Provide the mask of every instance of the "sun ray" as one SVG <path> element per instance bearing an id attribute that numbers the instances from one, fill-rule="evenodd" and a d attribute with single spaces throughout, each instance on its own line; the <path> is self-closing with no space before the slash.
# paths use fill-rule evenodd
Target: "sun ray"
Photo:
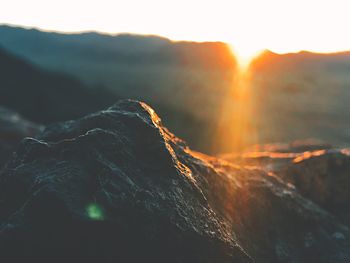
<path id="1" fill-rule="evenodd" d="M 240 151 L 250 144 L 254 144 L 258 142 L 258 135 L 257 130 L 255 127 L 255 121 L 258 117 L 255 110 L 254 95 L 251 78 L 251 73 L 249 67 L 252 60 L 262 52 L 262 51 L 251 46 L 244 48 L 238 50 L 236 47 L 230 46 L 231 50 L 235 54 L 238 61 L 238 67 L 232 74 L 234 75 L 231 86 L 221 104 L 221 109 L 217 127 L 217 131 L 214 144 L 216 148 L 212 150 L 216 152 L 221 152 Z"/>

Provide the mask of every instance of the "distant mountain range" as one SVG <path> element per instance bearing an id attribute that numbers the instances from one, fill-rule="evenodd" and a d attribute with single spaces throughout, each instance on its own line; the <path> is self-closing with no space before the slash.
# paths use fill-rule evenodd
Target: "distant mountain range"
<path id="1" fill-rule="evenodd" d="M 32 65 L 28 62 L 11 54 L 0 48 L 0 78 L 1 82 L 0 89 L 0 105 L 14 109 L 26 117 L 34 121 L 41 123 L 47 123 L 66 120 L 76 118 L 107 106 L 119 98 L 116 95 L 104 89 L 89 89 L 76 78 L 71 76 L 42 69 Z"/>
<path id="2" fill-rule="evenodd" d="M 260 128 L 260 141 L 286 141 L 299 138 L 316 137 L 325 141 L 342 144 L 350 144 L 350 52 L 344 52 L 325 54 L 314 53 L 303 51 L 303 52 L 280 55 L 270 52 L 266 52 L 256 59 L 251 65 L 252 83 L 256 111 L 260 117 L 255 125 Z"/>
<path id="3" fill-rule="evenodd" d="M 236 110 L 235 98 L 231 97 L 237 75 L 236 61 L 227 45 L 219 42 L 198 43 L 194 42 L 174 42 L 158 36 L 123 35 L 105 35 L 93 32 L 77 34 L 66 34 L 41 31 L 3 25 L 0 29 L 0 46 L 15 55 L 23 58 L 29 63 L 36 65 L 36 70 L 48 72 L 58 72 L 75 83 L 65 84 L 65 87 L 75 87 L 88 93 L 100 91 L 112 100 L 119 97 L 139 99 L 151 104 L 160 114 L 166 125 L 178 135 L 186 139 L 196 149 L 208 152 L 213 150 L 211 145 L 219 146 L 218 151 L 231 151 L 231 144 L 217 134 L 218 123 L 225 129 L 233 125 L 240 113 Z M 258 135 L 245 134 L 248 143 L 285 142 L 313 137 L 335 143 L 346 144 L 350 141 L 350 103 L 350 52 L 327 54 L 319 54 L 308 52 L 281 55 L 266 51 L 252 62 L 250 69 L 250 98 L 253 110 L 248 122 Z M 222 113 L 224 101 L 230 101 L 230 107 L 225 108 L 227 117 L 223 124 L 220 117 Z M 54 91 L 40 91 L 44 97 L 49 97 Z M 60 109 L 63 104 L 53 104 Z M 67 88 L 66 93 L 75 88 Z M 44 85 L 49 90 L 50 85 Z M 59 82 L 50 80 L 50 83 Z"/>
<path id="4" fill-rule="evenodd" d="M 86 83 L 96 85 L 103 85 L 114 91 L 120 89 L 129 96 L 137 96 L 139 90 L 134 86 L 138 85 L 143 89 L 164 89 L 170 85 L 191 85 L 191 83 L 181 82 L 182 78 L 178 78 L 178 74 L 187 74 L 190 81 L 195 81 L 202 86 L 210 77 L 204 81 L 197 80 L 190 74 L 198 74 L 208 71 L 221 71 L 225 69 L 231 71 L 235 68 L 236 62 L 229 49 L 224 43 L 216 42 L 199 43 L 191 42 L 173 42 L 165 38 L 154 36 L 128 35 L 105 35 L 93 32 L 78 34 L 64 34 L 40 31 L 35 29 L 28 29 L 6 26 L 0 26 L 0 45 L 17 55 L 21 56 L 42 67 L 75 75 Z"/>

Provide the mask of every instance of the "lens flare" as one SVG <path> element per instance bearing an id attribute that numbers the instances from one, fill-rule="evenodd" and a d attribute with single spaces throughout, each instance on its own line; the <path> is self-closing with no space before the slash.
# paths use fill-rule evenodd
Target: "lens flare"
<path id="1" fill-rule="evenodd" d="M 247 44 L 241 45 L 234 44 L 229 45 L 230 48 L 233 53 L 236 57 L 241 71 L 247 71 L 250 64 L 252 60 L 261 54 L 264 50 L 254 45 L 246 43 Z"/>
<path id="2" fill-rule="evenodd" d="M 102 220 L 104 219 L 104 215 L 102 207 L 99 204 L 95 203 L 91 203 L 86 207 L 86 211 L 89 218 L 93 220 Z"/>
<path id="3" fill-rule="evenodd" d="M 252 144 L 258 143 L 258 134 L 255 126 L 257 115 L 254 102 L 255 98 L 252 88 L 251 73 L 249 67 L 252 60 L 262 52 L 252 46 L 240 49 L 230 46 L 232 51 L 236 56 L 238 60 L 238 67 L 232 74 L 234 75 L 231 87 L 227 92 L 223 102 L 221 104 L 221 109 L 219 119 L 218 118 L 217 131 L 213 145 L 213 151 L 222 153 L 242 150 L 249 145 Z"/>

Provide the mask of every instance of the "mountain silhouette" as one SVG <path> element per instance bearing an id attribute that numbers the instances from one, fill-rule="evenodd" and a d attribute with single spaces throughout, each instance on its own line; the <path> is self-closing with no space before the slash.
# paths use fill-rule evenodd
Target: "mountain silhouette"
<path id="1" fill-rule="evenodd" d="M 41 123 L 47 123 L 71 119 L 75 118 L 102 108 L 115 100 L 117 96 L 101 89 L 90 89 L 75 78 L 71 76 L 42 69 L 32 65 L 26 61 L 15 56 L 0 48 L 0 74 L 1 78 L 0 93 L 0 105 L 13 109 L 31 120 Z"/>

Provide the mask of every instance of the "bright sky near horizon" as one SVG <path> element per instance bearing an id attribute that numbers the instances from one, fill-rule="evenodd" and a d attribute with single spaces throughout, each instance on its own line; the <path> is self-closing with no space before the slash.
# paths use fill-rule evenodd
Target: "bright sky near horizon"
<path id="1" fill-rule="evenodd" d="M 248 57 L 260 50 L 267 49 L 280 53 L 293 52 L 301 50 L 307 50 L 319 52 L 329 52 L 350 50 L 350 0 L 217 0 L 213 1 L 205 0 L 200 1 L 196 0 L 125 0 L 121 1 L 103 0 L 96 1 L 68 0 L 53 1 L 41 0 L 1 0 L 0 23 L 12 24 L 49 30 L 68 32 L 87 31 L 93 30 L 108 33 L 117 33 L 126 32 L 142 34 L 156 34 L 175 40 L 211 41 L 224 41 L 232 44 L 241 57 Z"/>

